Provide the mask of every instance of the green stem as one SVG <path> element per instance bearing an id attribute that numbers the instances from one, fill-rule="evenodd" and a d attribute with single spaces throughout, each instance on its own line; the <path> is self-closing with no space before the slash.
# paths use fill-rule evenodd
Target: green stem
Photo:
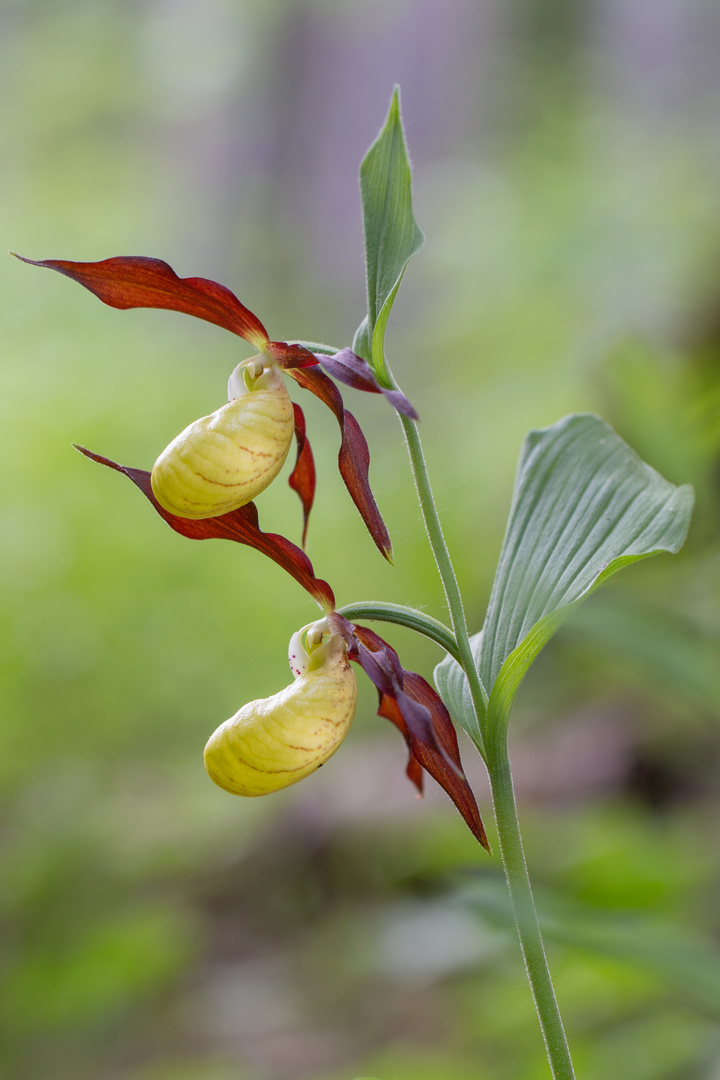
<path id="1" fill-rule="evenodd" d="M 458 648 L 458 660 L 468 680 L 475 712 L 475 742 L 488 765 L 499 844 L 521 947 L 552 1074 L 554 1080 L 574 1080 L 574 1071 L 546 957 L 525 860 L 514 794 L 505 728 L 501 739 L 492 737 L 487 748 L 481 729 L 488 712 L 488 696 L 477 671 L 469 640 L 461 594 L 442 529 L 429 478 L 416 422 L 400 414 L 425 526 L 444 589 Z M 391 385 L 396 385 L 383 356 L 384 370 Z"/>
<path id="2" fill-rule="evenodd" d="M 449 628 L 439 621 L 415 609 L 400 605 L 385 602 L 371 601 L 352 603 L 338 609 L 338 613 L 351 621 L 361 619 L 378 620 L 405 626 L 429 638 L 439 645 L 460 663 L 460 656 L 456 640 Z"/>
<path id="3" fill-rule="evenodd" d="M 473 736 L 480 752 L 485 758 L 485 747 L 480 725 L 486 713 L 488 698 L 477 671 L 472 653 L 461 594 L 443 532 L 429 479 L 420 437 L 416 422 L 400 414 L 400 419 L 404 432 L 421 509 L 428 537 L 444 590 L 458 650 L 458 660 L 466 675 L 470 689 L 476 716 L 475 730 Z"/>
<path id="4" fill-rule="evenodd" d="M 574 1080 L 575 1075 L 560 1012 L 555 995 L 533 899 L 519 825 L 506 739 L 502 738 L 501 744 L 493 746 L 489 768 L 495 817 L 500 848 L 518 934 L 528 977 L 554 1080 Z"/>

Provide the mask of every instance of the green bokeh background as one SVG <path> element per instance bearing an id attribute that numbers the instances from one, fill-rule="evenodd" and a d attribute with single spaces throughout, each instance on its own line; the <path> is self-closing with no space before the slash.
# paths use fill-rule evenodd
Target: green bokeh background
<path id="1" fill-rule="evenodd" d="M 204 275 L 229 285 L 279 339 L 306 338 L 347 345 L 365 310 L 357 168 L 399 81 L 415 174 L 416 215 L 429 240 L 409 269 L 387 339 L 394 371 L 421 414 L 427 457 L 473 630 L 482 623 L 523 433 L 575 410 L 598 411 L 669 480 L 695 484 L 698 506 L 686 550 L 624 574 L 582 608 L 543 655 L 517 700 L 513 752 L 528 853 L 578 1073 L 588 1080 L 711 1080 L 720 1078 L 720 785 L 720 142 L 718 131 L 720 12 L 709 0 L 476 3 L 472 0 L 254 2 L 249 0 L 0 0 L 1 220 L 5 245 L 32 258 L 94 259 L 133 252 L 164 257 L 182 275 Z M 464 1080 L 541 1080 L 548 1071 L 497 873 L 447 801 L 432 791 L 419 803 L 404 776 L 404 749 L 364 686 L 354 732 L 318 776 L 269 800 L 234 800 L 207 781 L 200 753 L 210 731 L 245 702 L 287 683 L 286 640 L 317 611 L 298 586 L 258 553 L 228 544 L 194 544 L 168 531 L 126 481 L 81 459 L 73 442 L 145 468 L 184 425 L 222 403 L 228 371 L 251 350 L 225 332 L 171 312 L 110 310 L 70 282 L 6 258 L 0 262 L 2 325 L 0 568 L 2 616 L 0 1043 L 7 1080 Z M 414 604 L 444 618 L 443 600 L 421 526 L 398 425 L 384 401 L 347 392 L 372 444 L 374 488 L 395 542 L 394 569 L 377 556 L 336 473 L 337 429 L 326 409 L 303 395 L 320 477 L 308 551 L 341 602 L 373 598 Z M 260 498 L 262 526 L 299 538 L 301 513 L 282 481 Z M 404 665 L 430 675 L 438 650 L 393 628 Z M 492 817 L 481 766 L 462 745 L 486 820 Z"/>

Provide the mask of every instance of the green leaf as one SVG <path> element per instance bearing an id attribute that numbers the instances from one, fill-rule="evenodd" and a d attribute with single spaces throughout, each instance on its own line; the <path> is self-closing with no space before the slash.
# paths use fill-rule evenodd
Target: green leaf
<path id="1" fill-rule="evenodd" d="M 364 224 L 368 303 L 368 320 L 366 333 L 359 329 L 360 338 L 372 344 L 372 361 L 379 379 L 391 385 L 384 361 L 383 350 L 385 330 L 390 312 L 408 261 L 422 246 L 424 238 L 414 219 L 412 208 L 411 173 L 400 112 L 399 89 L 395 87 L 385 125 L 368 151 L 360 167 L 360 187 Z"/>
<path id="2" fill-rule="evenodd" d="M 570 415 L 549 428 L 531 432 L 526 438 L 519 464 L 512 507 L 483 630 L 478 657 L 478 672 L 490 695 L 487 723 L 489 738 L 502 731 L 518 687 L 530 665 L 571 609 L 616 571 L 656 552 L 677 552 L 685 539 L 693 503 L 693 490 L 687 485 L 676 488 L 641 460 L 606 423 L 591 414 Z M 440 676 L 457 700 L 457 674 L 450 676 L 446 666 Z M 457 717 L 462 724 L 467 719 L 464 713 Z"/>
<path id="3" fill-rule="evenodd" d="M 434 670 L 434 679 L 437 690 L 453 719 L 460 724 L 475 741 L 479 741 L 480 734 L 475 714 L 469 685 L 461 667 L 451 655 L 447 654 Z M 479 662 L 482 635 L 482 631 L 470 637 L 470 643 L 476 666 Z"/>
<path id="4" fill-rule="evenodd" d="M 369 332 L 368 318 L 366 315 L 355 334 L 352 345 L 352 351 L 366 360 L 371 363 L 371 357 L 372 349 Z"/>

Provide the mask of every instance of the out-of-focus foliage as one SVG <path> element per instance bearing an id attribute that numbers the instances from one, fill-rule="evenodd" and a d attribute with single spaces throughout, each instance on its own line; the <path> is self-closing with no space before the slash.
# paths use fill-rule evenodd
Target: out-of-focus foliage
<path id="1" fill-rule="evenodd" d="M 277 337 L 348 343 L 365 307 L 357 168 L 399 80 L 415 173 L 415 213 L 429 241 L 408 271 L 387 335 L 394 372 L 422 415 L 426 451 L 473 629 L 482 624 L 523 434 L 571 411 L 598 411 L 665 477 L 697 488 L 696 516 L 686 550 L 620 577 L 572 617 L 519 694 L 513 754 L 531 869 L 550 929 L 549 951 L 579 1073 L 590 1080 L 714 1080 L 720 1073 L 717 967 L 720 768 L 720 390 L 717 5 L 698 2 L 485 5 L 463 0 L 403 4 L 160 0 L 139 4 L 7 0 L 0 15 L 3 234 L 7 245 L 31 257 L 95 258 L 141 252 L 230 285 Z M 242 703 L 284 686 L 286 640 L 316 611 L 296 584 L 250 549 L 187 542 L 167 529 L 127 484 L 74 454 L 71 441 L 145 468 L 180 429 L 221 404 L 239 345 L 222 331 L 165 312 L 113 312 L 70 283 L 7 259 L 0 262 L 3 330 L 0 537 L 2 721 L 0 725 L 1 875 L 0 1046 L 12 1080 L 340 1080 L 363 1075 L 393 1080 L 541 1080 L 547 1069 L 513 937 L 492 903 L 498 873 L 453 812 L 430 796 L 418 804 L 403 774 L 405 751 L 365 694 L 349 747 L 314 778 L 269 800 L 235 800 L 209 784 L 200 756 L 207 735 Z M 336 475 L 337 433 L 319 406 L 307 408 L 320 477 L 309 554 L 342 603 L 373 597 L 444 611 L 394 418 L 385 402 L 350 394 L 379 461 L 373 481 L 394 540 L 396 568 L 382 564 Z M 260 499 L 262 525 L 299 538 L 296 498 L 279 482 Z M 438 650 L 392 629 L 404 665 L 429 674 Z M 466 745 L 465 758 L 489 818 L 483 774 Z"/>

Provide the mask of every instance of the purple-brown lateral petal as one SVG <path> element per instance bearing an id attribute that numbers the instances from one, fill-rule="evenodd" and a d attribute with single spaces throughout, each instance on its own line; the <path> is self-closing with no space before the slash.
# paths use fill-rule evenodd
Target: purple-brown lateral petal
<path id="1" fill-rule="evenodd" d="M 29 264 L 53 269 L 81 284 L 107 305 L 120 309 L 143 307 L 174 310 L 209 321 L 245 339 L 260 350 L 268 342 L 268 334 L 259 319 L 243 305 L 229 289 L 211 280 L 202 278 L 179 278 L 169 265 L 160 259 L 138 256 L 124 256 L 88 263 L 57 260 L 32 260 L 16 256 Z"/>
<path id="2" fill-rule="evenodd" d="M 432 776 L 451 798 L 473 834 L 482 846 L 491 854 L 490 847 L 473 792 L 461 769 L 457 739 L 452 722 L 440 699 L 422 677 L 412 672 L 405 672 L 405 684 L 408 695 L 431 710 L 439 740 L 443 742 L 446 753 L 457 761 L 459 772 L 449 767 L 446 756 L 433 751 L 415 737 L 409 729 L 406 738 L 412 757 Z M 378 714 L 400 726 L 396 718 L 400 711 L 399 702 L 387 695 L 381 695 Z M 446 719 L 441 719 L 441 714 L 444 709 Z"/>
<path id="3" fill-rule="evenodd" d="M 88 458 L 126 475 L 142 492 L 152 504 L 156 511 L 175 531 L 188 538 L 201 540 L 213 538 L 226 539 L 250 546 L 266 555 L 288 572 L 299 584 L 309 592 L 323 609 L 332 610 L 335 604 L 333 592 L 328 583 L 315 577 L 312 565 L 306 554 L 294 544 L 281 535 L 263 532 L 259 527 L 257 509 L 252 502 L 226 514 L 212 518 L 193 520 L 173 515 L 161 507 L 153 495 L 148 471 L 126 467 L 77 445 L 78 450 Z"/>
<path id="4" fill-rule="evenodd" d="M 397 703 L 404 720 L 414 737 L 435 752 L 443 753 L 443 749 L 435 734 L 432 715 L 426 707 L 417 702 L 406 693 L 404 684 L 405 672 L 394 649 L 378 635 L 368 628 L 355 625 L 353 632 L 355 646 L 350 655 L 359 662 L 380 693 L 393 698 Z M 453 761 L 449 760 L 447 764 L 453 767 Z"/>
<path id="5" fill-rule="evenodd" d="M 417 412 L 409 401 L 401 391 L 387 389 L 381 386 L 366 360 L 356 354 L 348 347 L 333 355 L 314 353 L 315 359 L 337 380 L 353 388 L 373 393 L 382 393 L 399 412 L 414 420 L 419 420 Z"/>
<path id="6" fill-rule="evenodd" d="M 295 466 L 288 480 L 289 486 L 299 495 L 303 509 L 303 522 L 302 545 L 304 550 L 306 543 L 309 516 L 313 503 L 316 484 L 316 474 L 313 456 L 310 445 L 306 435 L 306 426 L 303 411 L 297 404 L 293 403 L 295 422 L 295 433 L 297 444 L 297 456 Z"/>
<path id="7" fill-rule="evenodd" d="M 476 838 L 486 850 L 490 850 L 475 798 L 462 769 L 457 736 L 452 720 L 440 697 L 420 675 L 403 669 L 395 652 L 382 638 L 367 628 L 355 625 L 351 633 L 357 645 L 354 656 L 350 650 L 350 657 L 358 661 L 378 688 L 380 702 L 378 714 L 392 721 L 403 734 L 411 754 L 406 773 L 421 791 L 416 762 L 435 779 L 451 798 Z"/>
<path id="8" fill-rule="evenodd" d="M 311 391 L 331 409 L 338 420 L 341 431 L 341 447 L 338 457 L 339 469 L 344 482 L 370 533 L 379 550 L 391 562 L 392 550 L 389 535 L 372 493 L 368 479 L 370 455 L 366 440 L 355 417 L 345 408 L 339 390 L 327 375 L 316 367 L 289 369 L 288 373 L 303 387 Z"/>

